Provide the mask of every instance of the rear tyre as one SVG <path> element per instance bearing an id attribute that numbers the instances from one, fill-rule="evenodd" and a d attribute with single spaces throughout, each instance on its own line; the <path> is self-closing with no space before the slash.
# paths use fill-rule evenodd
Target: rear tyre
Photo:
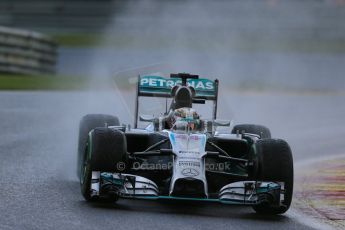
<path id="1" fill-rule="evenodd" d="M 241 124 L 234 126 L 234 128 L 232 130 L 232 134 L 236 134 L 237 132 L 242 133 L 242 132 L 247 133 L 255 134 L 260 136 L 261 139 L 271 138 L 271 134 L 269 129 L 266 127 L 261 125 L 247 124 Z"/>
<path id="2" fill-rule="evenodd" d="M 85 152 L 86 145 L 88 137 L 89 132 L 95 128 L 98 127 L 105 127 L 106 123 L 109 126 L 117 126 L 120 124 L 118 118 L 114 116 L 110 115 L 98 114 L 88 114 L 83 117 L 80 122 L 79 127 L 79 137 L 78 146 L 77 167 L 77 176 L 80 177 L 80 169 L 82 162 L 82 158 Z"/>
<path id="3" fill-rule="evenodd" d="M 258 205 L 252 207 L 257 213 L 264 214 L 281 214 L 286 212 L 289 208 L 291 204 L 293 189 L 294 174 L 293 173 L 293 159 L 290 147 L 286 141 L 278 139 L 263 139 L 257 141 L 255 145 L 258 161 L 258 171 L 257 180 L 261 181 L 265 181 L 284 182 L 284 190 L 285 188 L 284 200 L 280 206 L 272 206 L 271 204 L 265 203 Z"/>
<path id="4" fill-rule="evenodd" d="M 127 164 L 128 159 L 127 152 L 127 148 L 126 139 L 124 133 L 120 131 L 107 128 L 96 128 L 90 132 L 86 146 L 86 150 L 83 156 L 83 163 L 81 167 L 80 180 L 81 192 L 86 201 L 93 201 L 91 194 L 91 183 L 92 171 L 109 172 L 121 172 L 125 171 Z M 101 196 L 103 198 L 97 200 L 104 201 L 116 201 L 118 197 L 115 195 L 111 195 L 107 197 Z M 100 192 L 102 192 L 102 188 L 100 188 Z"/>

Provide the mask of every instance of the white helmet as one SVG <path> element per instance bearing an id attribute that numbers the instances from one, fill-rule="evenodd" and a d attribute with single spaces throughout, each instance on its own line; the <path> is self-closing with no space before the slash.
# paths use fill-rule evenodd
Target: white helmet
<path id="1" fill-rule="evenodd" d="M 200 117 L 194 109 L 190 108 L 178 108 L 180 109 L 176 109 L 173 113 L 172 120 L 173 123 L 172 128 L 173 130 L 182 131 L 200 131 L 202 128 L 202 123 L 200 119 Z"/>

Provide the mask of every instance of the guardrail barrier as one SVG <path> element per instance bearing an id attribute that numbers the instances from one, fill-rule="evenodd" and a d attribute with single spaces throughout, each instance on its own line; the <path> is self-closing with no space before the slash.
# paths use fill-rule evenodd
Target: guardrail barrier
<path id="1" fill-rule="evenodd" d="M 5 73 L 33 75 L 37 75 L 49 73 L 50 74 L 55 72 L 55 68 L 57 57 L 57 44 L 47 36 L 36 32 L 26 30 L 16 29 L 0 26 L 0 72 Z"/>

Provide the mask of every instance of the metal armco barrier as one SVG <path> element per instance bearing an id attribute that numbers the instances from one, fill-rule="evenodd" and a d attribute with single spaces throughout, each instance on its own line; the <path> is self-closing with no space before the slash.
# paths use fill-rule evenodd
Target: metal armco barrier
<path id="1" fill-rule="evenodd" d="M 35 32 L 24 30 L 5 27 L 0 26 L 0 73 L 26 74 L 27 75 L 37 75 L 49 73 L 50 74 L 55 72 L 55 68 L 57 56 L 57 44 L 48 37 L 42 34 Z"/>

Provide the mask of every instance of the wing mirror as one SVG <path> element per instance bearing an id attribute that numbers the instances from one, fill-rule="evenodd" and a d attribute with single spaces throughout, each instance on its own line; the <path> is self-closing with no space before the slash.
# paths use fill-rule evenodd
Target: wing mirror
<path id="1" fill-rule="evenodd" d="M 156 118 L 154 116 L 148 115 L 140 115 L 139 118 L 140 121 L 143 122 L 151 122 L 155 121 Z"/>
<path id="2" fill-rule="evenodd" d="M 226 120 L 215 120 L 211 121 L 205 121 L 205 128 L 206 132 L 214 134 L 215 130 L 216 132 L 217 127 L 230 127 L 232 123 L 232 121 Z"/>
<path id="3" fill-rule="evenodd" d="M 152 122 L 154 129 L 154 131 L 159 131 L 163 130 L 164 126 L 164 119 L 155 117 L 150 115 L 142 115 L 138 117 L 141 122 Z"/>
<path id="4" fill-rule="evenodd" d="M 216 126 L 229 127 L 231 125 L 231 121 L 227 120 L 214 120 L 214 124 L 213 122 L 214 126 Z"/>

